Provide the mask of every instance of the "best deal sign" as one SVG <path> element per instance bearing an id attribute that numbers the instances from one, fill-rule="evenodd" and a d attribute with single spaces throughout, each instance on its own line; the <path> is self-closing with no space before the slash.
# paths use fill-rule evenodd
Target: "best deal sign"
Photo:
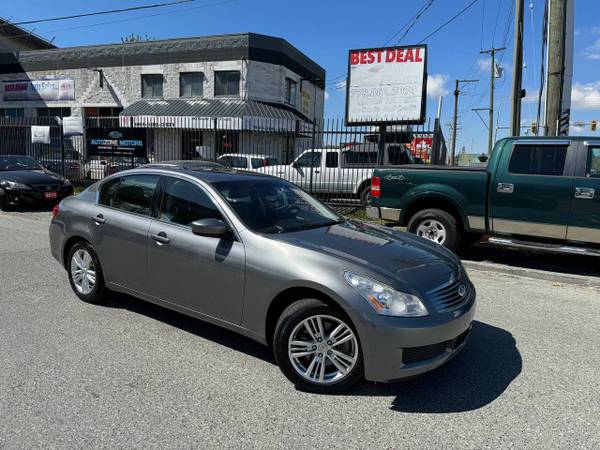
<path id="1" fill-rule="evenodd" d="M 426 89 L 427 46 L 416 46 L 394 47 L 370 49 L 350 50 L 347 86 L 346 109 L 346 124 L 351 125 L 360 125 L 384 123 L 389 124 L 400 124 L 423 123 L 425 119 Z"/>

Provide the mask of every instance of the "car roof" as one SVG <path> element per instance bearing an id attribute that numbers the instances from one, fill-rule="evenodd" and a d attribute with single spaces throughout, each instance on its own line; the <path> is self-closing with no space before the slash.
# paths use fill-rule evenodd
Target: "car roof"
<path id="1" fill-rule="evenodd" d="M 259 154 L 239 153 L 227 153 L 220 156 L 219 157 L 219 158 L 227 156 L 249 157 L 262 158 L 275 158 L 277 157 L 273 155 L 263 154 Z"/>
<path id="2" fill-rule="evenodd" d="M 260 179 L 274 179 L 280 181 L 285 181 L 281 178 L 275 177 L 265 174 L 243 170 L 231 169 L 220 165 L 210 166 L 187 167 L 161 166 L 150 164 L 149 165 L 141 166 L 137 168 L 119 172 L 114 176 L 122 176 L 143 173 L 147 171 L 154 173 L 159 172 L 164 175 L 175 174 L 185 174 L 206 182 L 211 183 L 225 181 Z"/>

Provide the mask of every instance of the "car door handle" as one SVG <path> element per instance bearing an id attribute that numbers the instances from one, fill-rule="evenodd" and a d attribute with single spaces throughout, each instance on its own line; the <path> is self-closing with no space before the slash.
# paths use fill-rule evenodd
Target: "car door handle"
<path id="1" fill-rule="evenodd" d="M 315 170 L 315 171 L 313 172 L 317 174 L 321 172 L 319 170 Z"/>
<path id="2" fill-rule="evenodd" d="M 582 199 L 594 199 L 595 195 L 595 189 L 591 188 L 575 187 L 575 198 Z"/>
<path id="3" fill-rule="evenodd" d="M 169 244 L 171 240 L 166 236 L 168 235 L 164 232 L 160 232 L 157 234 L 151 234 L 151 238 L 155 240 L 158 244 Z"/>
<path id="4" fill-rule="evenodd" d="M 514 191 L 514 184 L 510 183 L 504 183 L 500 182 L 497 186 L 497 192 L 500 193 L 513 193 Z"/>
<path id="5" fill-rule="evenodd" d="M 93 218 L 94 222 L 96 222 L 96 224 L 102 224 L 106 222 L 106 220 L 103 215 L 104 214 L 98 214 L 94 217 Z"/>

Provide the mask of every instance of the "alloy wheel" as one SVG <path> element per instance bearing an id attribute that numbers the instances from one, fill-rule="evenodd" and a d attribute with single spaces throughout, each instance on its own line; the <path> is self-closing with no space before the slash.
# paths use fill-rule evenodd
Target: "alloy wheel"
<path id="1" fill-rule="evenodd" d="M 445 226 L 440 222 L 436 220 L 431 219 L 427 219 L 420 223 L 417 228 L 416 233 L 417 235 L 442 245 L 445 243 L 447 236 L 447 232 Z"/>
<path id="2" fill-rule="evenodd" d="M 79 249 L 72 255 L 70 269 L 73 282 L 78 292 L 84 295 L 88 295 L 93 291 L 96 281 L 96 271 L 93 260 L 89 252 L 84 249 Z"/>
<path id="3" fill-rule="evenodd" d="M 326 385 L 338 382 L 345 378 L 356 365 L 359 353 L 358 342 L 354 333 L 350 326 L 338 318 L 327 315 L 315 315 L 302 320 L 293 330 L 288 341 L 288 356 L 292 365 L 298 374 L 306 380 L 316 384 Z"/>

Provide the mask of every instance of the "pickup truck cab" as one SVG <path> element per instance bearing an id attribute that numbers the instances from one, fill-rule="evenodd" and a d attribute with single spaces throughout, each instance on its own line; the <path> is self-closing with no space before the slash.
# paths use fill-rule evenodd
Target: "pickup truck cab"
<path id="1" fill-rule="evenodd" d="M 378 148 L 377 143 L 361 143 L 339 149 L 334 148 L 326 149 L 310 149 L 303 152 L 289 165 L 271 165 L 257 169 L 256 171 L 283 178 L 314 194 L 333 194 L 346 197 L 350 196 L 358 198 L 364 203 L 368 199 L 371 188 L 371 181 L 374 169 L 378 164 Z M 385 143 L 382 165 L 403 164 L 410 164 L 414 162 L 407 148 L 402 144 L 393 144 Z"/>
<path id="2" fill-rule="evenodd" d="M 533 247 L 562 252 L 600 254 L 600 140 L 586 137 L 536 138 L 513 137 L 500 140 L 496 143 L 486 168 L 476 169 L 472 168 L 419 166 L 379 168 L 374 171 L 372 197 L 367 210 L 368 217 L 392 221 L 406 226 L 409 231 L 453 249 L 462 244 L 469 244 L 488 234 L 491 242 L 519 247 Z"/>

